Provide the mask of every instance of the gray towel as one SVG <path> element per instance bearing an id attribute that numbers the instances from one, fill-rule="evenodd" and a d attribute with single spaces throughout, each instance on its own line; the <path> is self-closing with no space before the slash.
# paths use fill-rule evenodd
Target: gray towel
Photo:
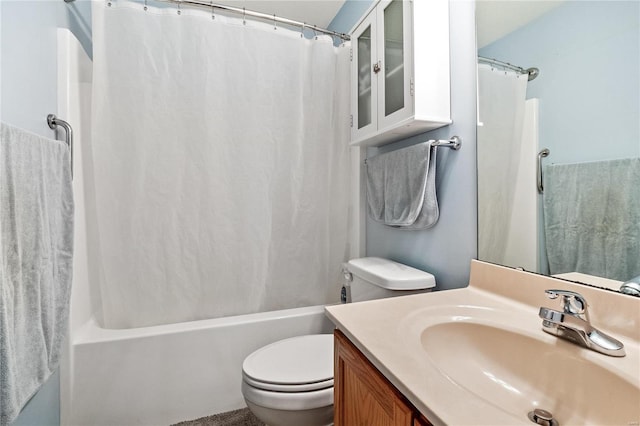
<path id="1" fill-rule="evenodd" d="M 0 424 L 4 425 L 12 422 L 25 404 L 57 367 L 67 329 L 70 291 L 72 274 L 73 224 L 74 208 L 68 150 L 63 142 L 43 138 L 1 123 L 0 129 L 0 280 L 1 284 L 0 303 Z"/>
<path id="2" fill-rule="evenodd" d="M 369 216 L 374 220 L 383 224 L 405 230 L 414 230 L 430 228 L 437 222 L 439 215 L 435 186 L 436 160 L 436 148 L 431 146 L 429 142 L 425 142 L 392 152 L 383 154 L 367 159 L 367 199 Z"/>
<path id="3" fill-rule="evenodd" d="M 640 274 L 640 158 L 572 164 L 546 166 L 544 172 L 544 214 L 547 254 L 551 273 L 578 272 L 623 281 Z"/>

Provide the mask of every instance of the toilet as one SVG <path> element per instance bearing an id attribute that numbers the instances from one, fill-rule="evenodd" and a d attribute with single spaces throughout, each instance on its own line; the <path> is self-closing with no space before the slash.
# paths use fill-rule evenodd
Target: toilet
<path id="1" fill-rule="evenodd" d="M 242 380 L 242 392 L 248 407 L 256 417 L 269 426 L 324 426 L 333 425 L 333 335 L 329 334 L 299 336 L 275 342 L 261 348 L 249 355 L 243 362 Z M 356 302 L 426 292 L 435 287 L 435 278 L 431 274 L 390 260 L 374 257 L 352 259 L 344 265 L 345 287 L 348 287 L 347 301 Z"/>

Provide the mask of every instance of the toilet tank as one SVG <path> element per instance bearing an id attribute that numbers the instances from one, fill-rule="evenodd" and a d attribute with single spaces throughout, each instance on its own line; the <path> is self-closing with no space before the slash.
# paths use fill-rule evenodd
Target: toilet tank
<path id="1" fill-rule="evenodd" d="M 354 302 L 428 292 L 435 286 L 435 277 L 429 273 L 391 260 L 375 257 L 367 257 L 350 260 L 344 267 L 345 275 L 350 282 L 350 301 Z"/>

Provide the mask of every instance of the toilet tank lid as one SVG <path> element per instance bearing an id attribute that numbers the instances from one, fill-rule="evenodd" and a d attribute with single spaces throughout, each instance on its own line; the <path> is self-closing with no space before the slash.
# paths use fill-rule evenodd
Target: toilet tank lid
<path id="1" fill-rule="evenodd" d="M 367 257 L 350 260 L 347 264 L 347 268 L 352 274 L 380 287 L 392 290 L 416 290 L 433 288 L 436 284 L 434 276 L 427 272 L 396 262 L 390 260 L 377 257 Z"/>

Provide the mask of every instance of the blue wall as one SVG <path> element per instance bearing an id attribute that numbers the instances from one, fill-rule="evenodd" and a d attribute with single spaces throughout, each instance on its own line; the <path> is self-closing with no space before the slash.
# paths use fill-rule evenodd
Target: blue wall
<path id="1" fill-rule="evenodd" d="M 476 56 L 475 33 L 475 4 L 471 1 L 457 0 L 450 3 L 451 99 L 452 125 L 386 146 L 380 151 L 391 150 L 432 139 L 445 139 L 455 135 L 462 136 L 463 145 L 460 151 L 441 149 L 438 153 L 437 191 L 440 210 L 440 220 L 432 229 L 421 231 L 403 231 L 384 226 L 367 219 L 366 228 L 366 255 L 385 257 L 431 272 L 435 275 L 438 290 L 463 287 L 468 284 L 470 260 L 477 257 L 477 202 L 476 153 Z M 343 32 L 349 31 L 372 2 L 359 0 L 348 0 L 331 23 L 332 29 Z M 368 155 L 376 155 L 376 149 L 368 149 Z M 428 55 L 427 51 L 419 53 Z"/>
<path id="2" fill-rule="evenodd" d="M 499 59 L 525 67 L 538 67 L 541 74 L 528 85 L 527 98 L 540 98 L 540 146 L 550 148 L 551 154 L 547 161 L 555 163 L 579 162 L 640 156 L 640 127 L 637 120 L 640 115 L 640 1 L 569 1 L 522 28 L 480 50 L 481 56 Z"/>
<path id="3" fill-rule="evenodd" d="M 330 24 L 328 29 L 338 32 L 344 33 L 348 33 L 356 23 L 373 3 L 373 0 L 346 0 L 343 5 Z"/>

